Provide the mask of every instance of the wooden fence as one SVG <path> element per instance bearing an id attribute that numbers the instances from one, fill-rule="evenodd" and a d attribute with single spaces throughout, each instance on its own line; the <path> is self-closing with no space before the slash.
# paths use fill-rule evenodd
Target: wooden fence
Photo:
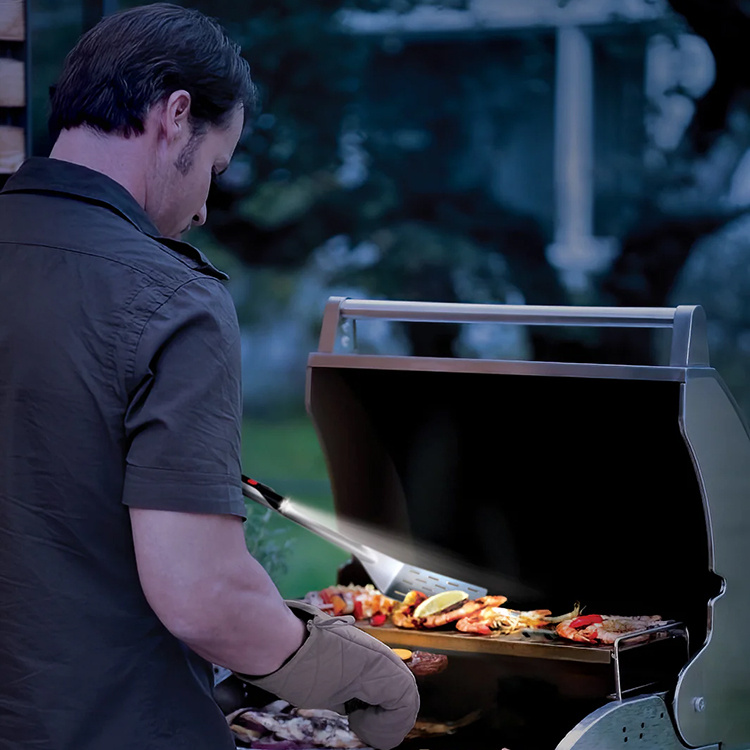
<path id="1" fill-rule="evenodd" d="M 28 140 L 27 136 L 28 120 L 27 116 L 28 98 L 26 81 L 27 67 L 27 53 L 26 0 L 0 0 L 0 178 L 15 171 L 26 157 Z"/>

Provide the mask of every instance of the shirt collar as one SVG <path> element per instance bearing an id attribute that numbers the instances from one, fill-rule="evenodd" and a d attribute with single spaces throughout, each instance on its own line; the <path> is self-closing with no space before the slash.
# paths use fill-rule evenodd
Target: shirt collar
<path id="1" fill-rule="evenodd" d="M 192 268 L 225 281 L 229 276 L 212 265 L 201 251 L 186 242 L 162 236 L 144 210 L 124 187 L 104 174 L 83 166 L 61 160 L 43 157 L 29 157 L 7 181 L 0 192 L 20 192 L 63 195 L 75 199 L 105 207 L 129 222 L 140 231 L 176 252 L 188 260 Z"/>

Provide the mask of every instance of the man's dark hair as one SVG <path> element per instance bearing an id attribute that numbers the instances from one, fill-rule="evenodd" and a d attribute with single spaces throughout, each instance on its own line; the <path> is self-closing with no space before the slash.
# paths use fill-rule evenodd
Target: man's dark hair
<path id="1" fill-rule="evenodd" d="M 229 38 L 221 25 L 198 11 L 167 3 L 156 3 L 119 12 L 106 17 L 82 36 L 67 56 L 57 85 L 51 89 L 49 129 L 53 143 L 62 130 L 84 124 L 107 133 L 114 133 L 128 137 L 143 133 L 145 116 L 150 108 L 177 90 L 184 89 L 191 94 L 191 123 L 198 133 L 210 126 L 224 126 L 238 105 L 243 105 L 248 116 L 256 108 L 256 93 L 247 61 L 241 57 L 239 46 Z"/>

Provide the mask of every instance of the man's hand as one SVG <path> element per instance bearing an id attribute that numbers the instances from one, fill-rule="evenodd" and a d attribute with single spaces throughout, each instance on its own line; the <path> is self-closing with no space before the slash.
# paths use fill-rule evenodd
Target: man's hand
<path id="1" fill-rule="evenodd" d="M 351 617 L 332 617 L 303 602 L 289 601 L 288 606 L 306 621 L 309 634 L 301 649 L 281 668 L 268 676 L 258 677 L 237 673 L 243 680 L 260 687 L 301 708 L 323 708 L 349 714 L 349 726 L 363 741 L 380 750 L 387 750 L 399 745 L 416 721 L 420 703 L 415 678 L 399 657 L 389 648 L 373 637 L 356 628 Z"/>

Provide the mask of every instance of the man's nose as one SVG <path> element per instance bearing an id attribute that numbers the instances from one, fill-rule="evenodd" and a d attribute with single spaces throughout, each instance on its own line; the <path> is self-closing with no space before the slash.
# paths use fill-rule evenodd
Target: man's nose
<path id="1" fill-rule="evenodd" d="M 192 226 L 201 226 L 205 224 L 207 216 L 207 208 L 205 202 L 199 212 L 194 215 L 191 222 Z"/>

